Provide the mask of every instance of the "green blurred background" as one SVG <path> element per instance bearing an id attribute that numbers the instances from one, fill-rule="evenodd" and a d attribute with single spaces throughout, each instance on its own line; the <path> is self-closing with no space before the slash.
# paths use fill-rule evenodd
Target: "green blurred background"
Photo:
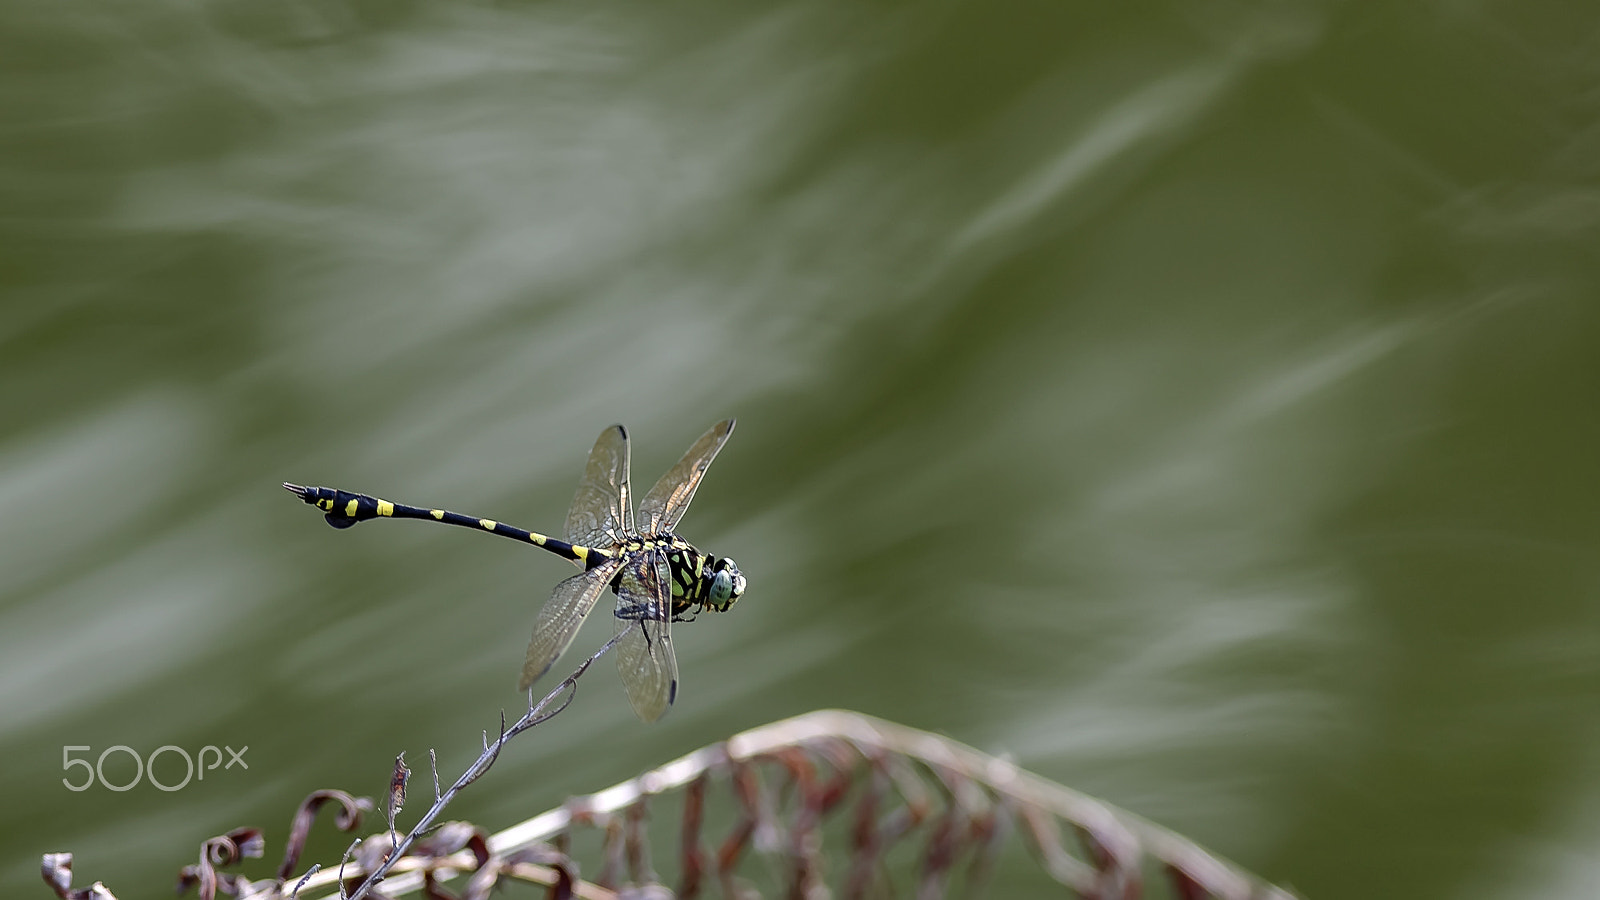
<path id="1" fill-rule="evenodd" d="M 737 558 L 752 587 L 736 609 L 677 631 L 683 686 L 670 716 L 642 726 L 603 666 L 562 719 L 524 739 L 450 812 L 495 829 L 740 729 L 817 707 L 848 707 L 945 733 L 1161 822 L 1310 897 L 1591 898 L 1600 894 L 1600 477 L 1600 7 L 1555 2 L 785 3 L 109 2 L 16 0 L 0 8 L 0 733 L 4 895 L 41 896 L 39 853 L 75 850 L 80 882 L 103 879 L 124 898 L 163 894 L 203 838 L 246 823 L 266 827 L 274 858 L 294 802 L 320 786 L 381 792 L 396 751 L 458 771 L 509 706 L 533 614 L 567 564 L 509 542 L 406 522 L 334 532 L 277 484 L 332 484 L 557 531 L 592 440 L 611 421 L 627 423 L 643 488 L 717 418 L 741 420 L 680 530 L 705 549 Z M 248 746 L 248 764 L 173 792 L 63 788 L 62 746 Z"/>

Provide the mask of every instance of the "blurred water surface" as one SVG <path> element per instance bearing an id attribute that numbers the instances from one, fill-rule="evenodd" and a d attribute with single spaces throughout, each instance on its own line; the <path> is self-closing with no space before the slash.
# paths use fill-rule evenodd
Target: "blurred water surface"
<path id="1" fill-rule="evenodd" d="M 113 3 L 26 0 L 0 8 L 0 403 L 0 732 L 4 894 L 39 897 L 38 854 L 63 848 L 125 898 L 164 889 L 203 838 L 245 823 L 265 826 L 275 855 L 294 801 L 316 787 L 379 792 L 397 750 L 460 770 L 513 691 L 531 618 L 566 564 L 505 542 L 404 522 L 333 532 L 276 486 L 296 479 L 558 530 L 590 442 L 611 421 L 629 425 L 641 490 L 716 418 L 741 422 L 680 530 L 705 549 L 737 558 L 752 586 L 736 610 L 678 630 L 683 691 L 659 726 L 634 721 L 609 669 L 594 673 L 561 720 L 522 741 L 451 813 L 497 828 L 736 730 L 820 706 L 850 707 L 955 736 L 1161 822 L 1312 898 L 1600 896 L 1599 726 L 1600 350 L 1600 15 L 1579 3 L 824 4 Z M 249 745 L 249 764 L 174 792 L 64 789 L 61 747 Z"/>

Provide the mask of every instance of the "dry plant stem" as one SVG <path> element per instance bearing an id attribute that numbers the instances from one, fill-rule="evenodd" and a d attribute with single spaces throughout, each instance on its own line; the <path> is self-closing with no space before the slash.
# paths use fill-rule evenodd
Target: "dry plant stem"
<path id="1" fill-rule="evenodd" d="M 304 886 L 320 869 L 320 864 L 313 863 L 305 874 L 301 878 L 291 892 L 291 897 L 297 897 L 299 892 Z"/>
<path id="2" fill-rule="evenodd" d="M 450 787 L 440 794 L 432 806 L 408 832 L 388 858 L 370 874 L 354 892 L 348 896 L 348 900 L 361 900 L 403 856 L 419 835 L 427 831 L 444 809 L 459 792 L 483 775 L 493 765 L 505 743 L 520 733 L 545 721 L 566 709 L 575 695 L 577 679 L 598 659 L 613 648 L 627 632 L 623 632 L 614 637 L 588 658 L 572 673 L 536 704 L 532 703 L 531 689 L 529 695 L 530 705 L 525 715 L 507 728 L 503 712 L 500 737 L 491 744 L 486 739 L 484 752 Z M 435 774 L 435 785 L 437 794 L 437 778 Z"/>
<path id="3" fill-rule="evenodd" d="M 567 853 L 574 826 L 604 827 L 603 878 L 619 879 L 634 855 L 641 871 L 627 876 L 632 883 L 649 882 L 647 833 L 634 827 L 647 815 L 648 798 L 679 789 L 685 793 L 680 849 L 681 896 L 698 896 L 720 884 L 726 896 L 743 896 L 735 869 L 748 853 L 789 868 L 776 874 L 797 890 L 820 884 L 821 863 L 809 841 L 818 837 L 819 814 L 852 815 L 836 803 L 846 790 L 857 793 L 845 896 L 872 896 L 888 873 L 884 857 L 903 841 L 926 835 L 918 892 L 949 885 L 954 867 L 963 856 L 968 893 L 993 863 L 997 844 L 1008 835 L 1026 845 L 1048 874 L 1081 896 L 1131 898 L 1145 895 L 1143 882 L 1161 863 L 1167 890 L 1155 895 L 1216 900 L 1294 900 L 1294 894 L 1269 884 L 1170 831 L 949 739 L 855 713 L 824 710 L 763 726 L 699 750 L 615 786 L 568 802 L 487 839 L 488 857 L 505 860 L 549 840 L 557 854 Z M 429 874 L 409 869 L 470 871 L 483 865 L 482 851 L 449 857 L 407 858 L 384 883 L 383 894 L 396 897 L 425 887 Z M 575 881 L 569 871 L 519 861 L 499 874 L 546 885 L 565 885 L 578 898 L 605 900 L 619 895 L 588 881 Z M 715 784 L 730 792 L 739 812 L 720 844 L 703 823 L 706 792 Z M 783 783 L 763 786 L 758 769 L 775 767 Z M 796 806 L 787 812 L 775 808 L 786 790 Z"/>
<path id="4" fill-rule="evenodd" d="M 1293 894 L 1255 879 L 1240 868 L 1213 855 L 1171 831 L 953 741 L 860 714 L 825 709 L 744 732 L 723 743 L 703 748 L 623 783 L 573 801 L 492 836 L 491 851 L 504 855 L 564 832 L 573 825 L 574 809 L 592 817 L 621 812 L 645 797 L 688 787 L 713 772 L 725 772 L 737 791 L 747 794 L 746 808 L 754 809 L 761 801 L 755 788 L 740 786 L 751 762 L 777 758 L 797 747 L 826 746 L 827 741 L 844 740 L 864 756 L 886 760 L 878 791 L 894 783 L 907 804 L 919 807 L 915 820 L 900 823 L 908 831 L 929 814 L 929 800 L 920 784 L 900 768 L 912 761 L 980 783 L 1015 806 L 1025 832 L 1034 824 L 1057 831 L 1055 822 L 1044 819 L 1047 812 L 1070 824 L 1116 862 L 1112 873 L 1132 872 L 1131 864 L 1145 853 L 1179 872 L 1205 896 L 1229 900 L 1292 900 Z M 1063 884 L 1081 883 L 1092 896 L 1124 896 L 1126 892 L 1102 890 L 1094 866 L 1056 851 L 1064 842 L 1048 835 L 1043 847 Z M 747 816 L 722 846 L 723 858 L 711 864 L 714 871 L 729 871 L 759 822 Z M 875 842 L 897 839 L 887 828 L 872 837 Z M 683 868 L 695 868 L 696 847 Z"/>
<path id="5" fill-rule="evenodd" d="M 341 885 L 340 890 L 342 894 L 343 877 L 345 866 L 354 850 L 359 846 L 361 839 L 356 837 L 347 848 L 341 858 L 339 869 L 338 885 Z"/>

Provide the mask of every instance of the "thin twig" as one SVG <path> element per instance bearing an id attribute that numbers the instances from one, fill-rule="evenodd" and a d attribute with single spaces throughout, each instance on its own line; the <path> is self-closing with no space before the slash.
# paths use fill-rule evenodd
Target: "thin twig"
<path id="1" fill-rule="evenodd" d="M 500 736 L 492 747 L 486 744 L 485 751 L 491 754 L 488 761 L 484 763 L 466 784 L 470 784 L 487 771 L 497 758 L 501 748 L 507 739 L 507 734 L 504 709 L 501 713 Z"/>
<path id="2" fill-rule="evenodd" d="M 341 859 L 338 875 L 338 894 L 341 898 L 345 898 L 344 887 L 344 869 L 347 861 L 354 850 L 361 842 L 361 838 L 356 838 L 347 848 Z"/>
<path id="3" fill-rule="evenodd" d="M 461 790 L 483 775 L 496 760 L 504 744 L 520 733 L 545 721 L 565 710 L 575 696 L 577 679 L 597 660 L 616 645 L 627 632 L 622 632 L 614 637 L 581 664 L 537 704 L 531 702 L 526 714 L 508 728 L 505 724 L 503 711 L 500 737 L 491 746 L 485 738 L 485 751 L 449 788 L 437 796 L 435 803 L 417 822 L 383 863 L 370 873 L 348 900 L 361 900 L 378 883 L 424 831 L 428 830 L 436 818 Z"/>
<path id="4" fill-rule="evenodd" d="M 298 897 L 298 893 L 310 878 L 320 870 L 320 864 L 313 863 L 305 874 L 299 880 L 290 895 L 291 900 Z"/>

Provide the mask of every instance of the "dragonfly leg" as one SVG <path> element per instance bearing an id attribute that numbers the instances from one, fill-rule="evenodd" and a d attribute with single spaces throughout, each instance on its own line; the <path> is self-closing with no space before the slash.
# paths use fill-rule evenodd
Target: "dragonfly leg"
<path id="1" fill-rule="evenodd" d="M 655 606 L 650 603 L 637 603 L 630 606 L 620 607 L 614 613 L 615 617 L 622 620 L 637 621 L 660 619 Z"/>
<path id="2" fill-rule="evenodd" d="M 651 647 L 653 642 L 650 630 L 644 626 L 644 621 L 659 621 L 663 618 L 660 614 L 657 605 L 653 603 L 635 603 L 630 606 L 620 607 L 614 613 L 615 617 L 622 620 L 636 622 L 644 637 L 647 648 Z"/>

